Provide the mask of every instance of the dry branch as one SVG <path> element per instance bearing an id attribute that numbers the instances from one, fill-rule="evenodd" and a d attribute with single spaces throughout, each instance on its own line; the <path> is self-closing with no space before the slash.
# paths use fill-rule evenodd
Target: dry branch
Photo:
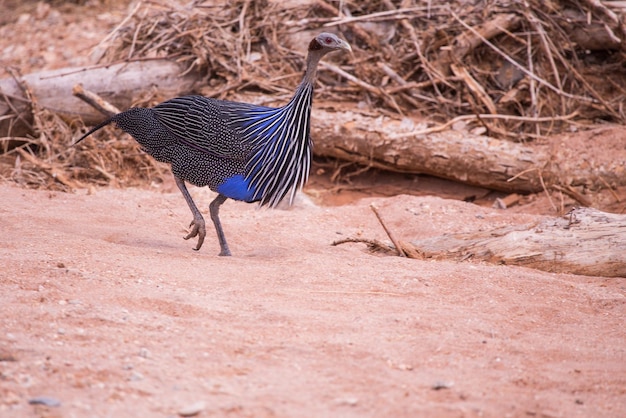
<path id="1" fill-rule="evenodd" d="M 412 246 L 424 258 L 459 260 L 473 259 L 502 264 L 524 266 L 546 271 L 608 277 L 626 277 L 626 215 L 605 213 L 591 208 L 579 208 L 573 210 L 564 217 L 547 219 L 532 227 L 511 227 L 495 230 L 461 234 L 449 234 L 429 239 L 403 243 L 403 247 Z"/>
<path id="2" fill-rule="evenodd" d="M 390 239 L 394 245 L 398 256 L 402 257 L 406 257 L 406 255 L 395 236 L 395 234 L 388 228 L 376 206 L 372 204 L 370 207 L 376 216 L 379 222 Z"/>
<path id="3" fill-rule="evenodd" d="M 483 88 L 470 74 L 468 70 L 464 67 L 459 66 L 452 63 L 450 67 L 455 76 L 456 76 L 463 80 L 463 81 L 469 89 L 488 109 L 490 114 L 496 114 L 498 113 L 495 105 L 493 101 Z"/>
<path id="4" fill-rule="evenodd" d="M 91 91 L 85 90 L 82 84 L 78 84 L 74 86 L 74 87 L 72 92 L 74 96 L 84 101 L 104 115 L 110 117 L 118 113 L 120 113 L 120 109 L 119 109 L 103 99 L 102 97 Z"/>

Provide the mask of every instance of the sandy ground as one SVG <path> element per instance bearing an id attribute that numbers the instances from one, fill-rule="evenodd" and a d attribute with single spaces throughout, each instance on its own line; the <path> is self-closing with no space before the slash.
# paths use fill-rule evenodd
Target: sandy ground
<path id="1" fill-rule="evenodd" d="M 255 206 L 229 201 L 223 206 L 222 220 L 234 257 L 220 257 L 212 229 L 199 253 L 192 250 L 193 242 L 182 240 L 190 214 L 178 192 L 108 189 L 70 194 L 26 190 L 4 183 L 0 188 L 0 417 L 169 417 L 200 411 L 198 416 L 477 417 L 622 417 L 626 415 L 626 280 L 546 273 L 518 267 L 411 260 L 371 255 L 359 243 L 332 247 L 334 239 L 351 236 L 387 239 L 368 205 L 374 202 L 401 239 L 527 221 L 536 215 L 511 214 L 457 201 L 413 196 L 367 199 L 339 207 L 320 207 L 303 198 L 291 210 L 257 210 Z M 205 189 L 191 189 L 199 205 L 205 209 L 213 194 Z M 59 402 L 60 406 L 30 405 L 38 396 Z"/>

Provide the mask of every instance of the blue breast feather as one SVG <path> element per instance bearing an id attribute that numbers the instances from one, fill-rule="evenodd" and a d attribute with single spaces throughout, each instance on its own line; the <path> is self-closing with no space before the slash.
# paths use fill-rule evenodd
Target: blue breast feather
<path id="1" fill-rule="evenodd" d="M 276 115 L 279 109 L 258 107 L 252 111 L 242 112 L 238 114 L 240 119 L 236 120 L 240 130 L 244 131 L 248 130 L 246 140 L 253 142 L 258 141 L 255 145 L 257 149 L 266 147 L 269 143 L 273 142 L 277 124 Z M 227 179 L 218 187 L 217 191 L 222 194 L 232 199 L 248 202 L 252 202 L 259 201 L 263 193 L 258 187 L 251 183 L 251 176 L 249 172 L 248 175 L 235 175 Z M 258 156 L 252 156 L 249 165 L 258 164 Z M 254 173 L 259 169 L 257 168 L 251 171 Z"/>
<path id="2" fill-rule="evenodd" d="M 255 188 L 250 186 L 250 180 L 241 175 L 237 174 L 227 179 L 217 188 L 217 192 L 231 199 L 249 202 L 259 201 L 259 198 L 255 198 Z"/>
<path id="3" fill-rule="evenodd" d="M 262 205 L 276 206 L 290 192 L 290 203 L 298 188 L 302 187 L 307 178 L 310 165 L 311 151 L 309 118 L 312 95 L 312 89 L 309 85 L 299 88 L 298 92 L 288 104 L 280 108 L 272 108 L 235 103 L 230 103 L 226 109 L 221 110 L 228 115 L 229 125 L 238 132 L 240 140 L 251 150 L 246 163 L 246 172 L 230 177 L 218 188 L 219 192 L 231 198 L 248 202 L 260 201 Z"/>

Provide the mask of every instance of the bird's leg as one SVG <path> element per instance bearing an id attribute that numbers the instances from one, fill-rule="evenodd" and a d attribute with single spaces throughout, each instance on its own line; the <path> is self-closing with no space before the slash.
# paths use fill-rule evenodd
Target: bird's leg
<path id="1" fill-rule="evenodd" d="M 219 208 L 227 199 L 226 195 L 218 194 L 218 196 L 211 202 L 209 206 L 210 210 L 210 215 L 215 227 L 220 245 L 221 249 L 219 256 L 230 256 L 231 254 L 227 243 L 225 237 L 221 224 L 219 217 Z"/>
<path id="2" fill-rule="evenodd" d="M 193 249 L 197 251 L 200 249 L 203 243 L 206 233 L 205 221 L 201 213 L 195 204 L 185 184 L 184 180 L 176 176 L 174 176 L 177 185 L 184 197 L 193 215 L 193 219 L 190 225 L 191 229 L 190 233 L 183 238 L 187 240 L 198 235 L 198 241 L 197 246 Z"/>

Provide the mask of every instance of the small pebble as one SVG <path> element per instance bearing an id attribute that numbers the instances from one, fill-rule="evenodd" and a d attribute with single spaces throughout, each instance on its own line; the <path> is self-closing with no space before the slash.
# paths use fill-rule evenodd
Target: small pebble
<path id="1" fill-rule="evenodd" d="M 12 353 L 3 351 L 0 350 L 0 362 L 15 362 L 18 360 L 17 359 Z"/>
<path id="2" fill-rule="evenodd" d="M 130 376 L 129 380 L 132 381 L 140 381 L 144 379 L 144 376 L 140 373 L 136 371 L 133 371 Z"/>
<path id="3" fill-rule="evenodd" d="M 32 405 L 43 405 L 51 407 L 58 407 L 62 404 L 61 403 L 60 401 L 56 399 L 51 397 L 41 396 L 42 397 L 37 397 L 29 399 L 28 403 Z"/>
<path id="4" fill-rule="evenodd" d="M 340 405 L 345 405 L 353 407 L 357 405 L 358 403 L 358 398 L 354 397 L 347 397 L 345 398 L 339 398 L 335 399 L 335 402 Z"/>
<path id="5" fill-rule="evenodd" d="M 440 381 L 436 381 L 431 387 L 431 389 L 436 390 L 448 389 L 452 387 L 454 385 L 451 383 Z"/>
<path id="6" fill-rule="evenodd" d="M 205 409 L 205 402 L 201 401 L 199 401 L 182 408 L 178 411 L 178 415 L 182 416 L 183 417 L 189 417 L 197 415 Z"/>

